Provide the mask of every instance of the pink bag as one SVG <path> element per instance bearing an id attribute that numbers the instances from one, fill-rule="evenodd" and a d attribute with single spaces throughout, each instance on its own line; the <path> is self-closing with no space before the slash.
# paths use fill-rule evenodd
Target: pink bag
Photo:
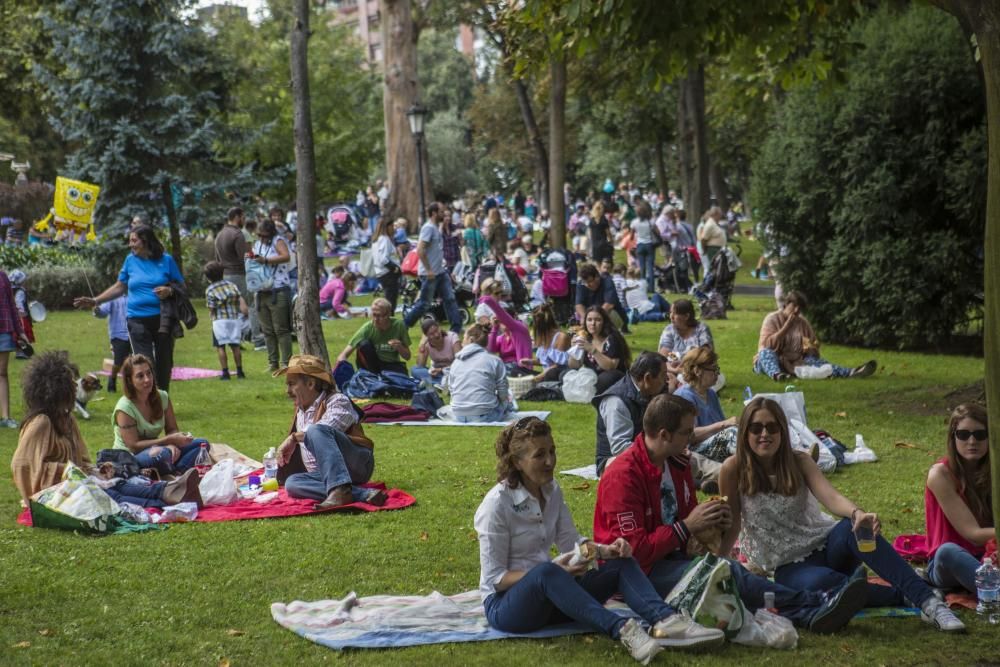
<path id="1" fill-rule="evenodd" d="M 418 268 L 420 261 L 419 255 L 417 253 L 416 249 L 414 249 L 408 252 L 400 267 L 402 274 L 415 277 L 418 275 Z"/>
<path id="2" fill-rule="evenodd" d="M 893 548 L 902 558 L 908 561 L 927 562 L 928 552 L 927 539 L 925 535 L 919 534 L 913 534 L 911 535 L 898 535 L 893 542 Z"/>
<path id="3" fill-rule="evenodd" d="M 542 292 L 545 297 L 564 297 L 568 295 L 569 291 L 569 278 L 566 271 L 557 269 L 542 269 Z"/>

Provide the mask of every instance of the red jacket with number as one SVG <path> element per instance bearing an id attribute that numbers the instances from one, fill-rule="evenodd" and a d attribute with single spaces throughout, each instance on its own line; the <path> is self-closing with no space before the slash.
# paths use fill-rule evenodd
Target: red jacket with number
<path id="1" fill-rule="evenodd" d="M 662 469 L 656 467 L 650 462 L 644 440 L 644 434 L 640 432 L 631 446 L 614 460 L 605 470 L 599 483 L 594 520 L 594 541 L 603 544 L 609 544 L 619 537 L 624 537 L 632 547 L 634 556 L 647 574 L 654 563 L 675 551 L 684 549 L 690 534 L 683 521 L 697 504 L 694 481 L 686 457 L 670 457 L 667 463 L 673 481 L 677 503 L 676 521 L 668 526 L 663 523 L 661 505 L 661 489 Z"/>

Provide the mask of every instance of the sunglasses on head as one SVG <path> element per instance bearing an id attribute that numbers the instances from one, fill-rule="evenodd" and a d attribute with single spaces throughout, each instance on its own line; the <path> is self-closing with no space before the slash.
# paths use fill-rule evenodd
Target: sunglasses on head
<path id="1" fill-rule="evenodd" d="M 780 425 L 776 422 L 769 422 L 765 423 L 757 422 L 751 422 L 748 426 L 748 431 L 754 435 L 760 435 L 765 429 L 770 435 L 775 435 L 779 433 L 781 429 Z"/>
<path id="2" fill-rule="evenodd" d="M 988 438 L 988 429 L 983 429 L 971 430 L 961 429 L 954 432 L 955 437 L 957 441 L 967 441 L 971 437 L 978 441 L 986 441 Z"/>

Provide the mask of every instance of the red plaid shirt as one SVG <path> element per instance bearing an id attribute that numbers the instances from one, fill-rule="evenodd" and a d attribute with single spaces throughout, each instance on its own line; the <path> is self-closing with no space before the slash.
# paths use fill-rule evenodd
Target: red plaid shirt
<path id="1" fill-rule="evenodd" d="M 16 343 L 19 335 L 23 334 L 22 322 L 16 308 L 12 288 L 6 273 L 0 270 L 0 334 L 9 334 L 14 338 Z"/>

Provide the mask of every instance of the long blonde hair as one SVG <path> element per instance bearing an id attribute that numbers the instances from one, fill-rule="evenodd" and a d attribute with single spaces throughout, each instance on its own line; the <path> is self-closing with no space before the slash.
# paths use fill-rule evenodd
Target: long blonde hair
<path id="1" fill-rule="evenodd" d="M 778 403 L 766 397 L 755 397 L 744 409 L 739 423 L 736 452 L 738 473 L 738 489 L 741 495 L 753 496 L 759 493 L 776 493 L 787 496 L 793 496 L 797 494 L 804 480 L 795 458 L 795 454 L 791 447 L 787 417 Z M 749 426 L 754 414 L 762 409 L 771 413 L 779 425 L 781 442 L 774 461 L 774 481 L 772 481 L 756 453 L 749 446 Z"/>

